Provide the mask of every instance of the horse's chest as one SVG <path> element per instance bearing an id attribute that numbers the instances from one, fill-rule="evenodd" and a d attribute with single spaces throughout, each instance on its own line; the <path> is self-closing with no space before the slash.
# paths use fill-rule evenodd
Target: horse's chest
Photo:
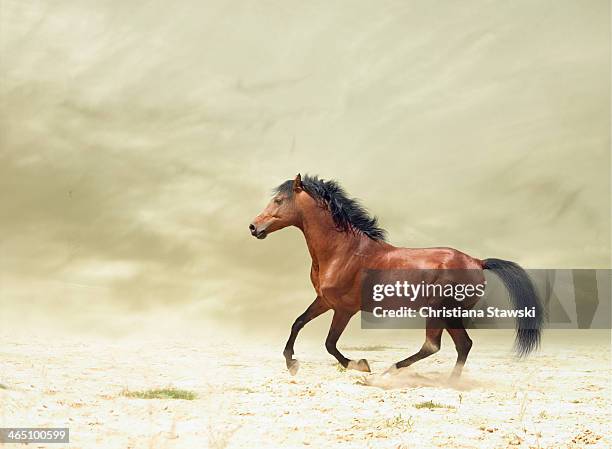
<path id="1" fill-rule="evenodd" d="M 354 280 L 354 276 L 347 276 L 339 270 L 325 269 L 322 270 L 313 268 L 311 272 L 311 281 L 318 295 L 330 300 L 339 299 L 346 295 L 349 295 L 355 286 Z"/>

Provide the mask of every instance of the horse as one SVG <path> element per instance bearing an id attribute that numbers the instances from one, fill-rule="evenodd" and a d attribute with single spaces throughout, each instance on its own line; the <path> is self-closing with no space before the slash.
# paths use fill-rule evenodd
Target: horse
<path id="1" fill-rule="evenodd" d="M 366 359 L 349 359 L 338 350 L 337 342 L 352 317 L 362 309 L 361 286 L 365 270 L 467 270 L 476 274 L 475 283 L 484 281 L 484 270 L 490 270 L 499 276 L 508 291 L 512 305 L 517 310 L 527 307 L 534 309 L 536 318 L 516 318 L 515 350 L 521 358 L 540 346 L 542 321 L 542 305 L 528 274 L 517 263 L 491 258 L 481 260 L 449 247 L 419 248 L 396 247 L 386 242 L 386 232 L 357 200 L 349 197 L 337 181 L 306 175 L 303 180 L 299 173 L 294 179 L 285 181 L 277 187 L 270 202 L 249 226 L 251 236 L 261 240 L 274 232 L 290 226 L 296 227 L 303 233 L 312 262 L 310 276 L 316 295 L 314 300 L 292 325 L 283 353 L 289 374 L 296 375 L 300 364 L 294 357 L 294 344 L 301 329 L 309 322 L 329 310 L 333 310 L 333 317 L 324 347 L 345 368 L 371 373 L 370 365 Z M 459 378 L 473 344 L 461 318 L 426 318 L 425 341 L 418 352 L 392 365 L 388 370 L 400 370 L 439 351 L 443 330 L 448 331 L 455 345 L 458 356 L 450 377 Z M 469 309 L 476 303 L 477 299 L 462 306 Z"/>

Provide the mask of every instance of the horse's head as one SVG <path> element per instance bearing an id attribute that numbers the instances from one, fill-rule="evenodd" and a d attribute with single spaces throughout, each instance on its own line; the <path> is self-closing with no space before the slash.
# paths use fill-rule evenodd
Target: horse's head
<path id="1" fill-rule="evenodd" d="M 265 209 L 257 216 L 249 226 L 249 230 L 253 236 L 259 239 L 264 239 L 268 234 L 286 227 L 299 224 L 300 220 L 300 213 L 294 200 L 296 195 L 303 191 L 303 187 L 300 173 L 292 182 L 288 180 L 288 183 L 292 183 L 291 189 L 279 189 Z"/>

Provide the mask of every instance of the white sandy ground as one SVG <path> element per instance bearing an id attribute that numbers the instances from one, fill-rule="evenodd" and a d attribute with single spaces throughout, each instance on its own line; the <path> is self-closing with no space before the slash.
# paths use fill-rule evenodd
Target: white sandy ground
<path id="1" fill-rule="evenodd" d="M 281 354 L 283 340 L 275 344 L 251 339 L 241 345 L 206 338 L 184 337 L 134 337 L 117 340 L 99 337 L 58 337 L 0 334 L 0 426 L 70 427 L 71 448 L 336 448 L 418 448 L 437 447 L 460 448 L 610 448 L 610 331 L 548 331 L 541 351 L 525 361 L 518 361 L 510 354 L 511 338 L 507 333 L 475 332 L 475 346 L 460 385 L 449 385 L 446 380 L 456 354 L 446 338 L 442 351 L 388 380 L 379 376 L 391 363 L 412 353 L 420 344 L 423 332 L 416 332 L 404 347 L 350 346 L 348 341 L 341 346 L 348 355 L 368 358 L 375 374 L 364 376 L 360 373 L 339 370 L 321 344 L 301 343 L 295 347 L 302 366 L 294 378 L 286 372 Z M 123 397 L 123 389 L 137 390 L 168 386 L 188 389 L 198 393 L 198 400 L 149 400 Z M 449 408 L 418 409 L 413 405 L 430 399 Z"/>

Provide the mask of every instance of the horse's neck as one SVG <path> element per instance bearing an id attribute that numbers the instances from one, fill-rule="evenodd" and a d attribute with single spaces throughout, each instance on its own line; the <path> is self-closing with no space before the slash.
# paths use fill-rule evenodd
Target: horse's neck
<path id="1" fill-rule="evenodd" d="M 362 236 L 357 233 L 339 231 L 330 214 L 320 209 L 317 213 L 311 214 L 304 218 L 301 229 L 305 237 L 309 252 L 315 265 L 320 266 L 340 256 L 344 256 L 352 254 L 360 246 L 361 242 Z"/>

